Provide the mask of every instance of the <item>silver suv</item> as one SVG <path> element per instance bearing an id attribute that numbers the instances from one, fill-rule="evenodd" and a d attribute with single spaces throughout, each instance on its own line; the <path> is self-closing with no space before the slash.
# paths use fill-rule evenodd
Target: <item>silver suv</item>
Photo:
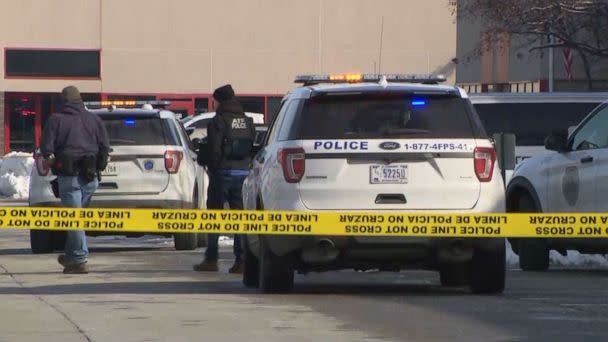
<path id="1" fill-rule="evenodd" d="M 196 156 L 191 141 L 173 112 L 157 108 L 152 108 L 152 104 L 161 106 L 168 105 L 168 102 L 146 102 L 124 101 L 120 104 L 142 105 L 141 108 L 116 107 L 110 103 L 101 102 L 85 103 L 91 112 L 100 116 L 108 132 L 112 150 L 108 167 L 101 173 L 101 181 L 98 189 L 92 198 L 91 207 L 108 208 L 204 208 L 206 194 L 204 190 L 205 171 L 196 163 Z M 51 182 L 55 177 L 40 154 L 35 152 L 35 167 L 32 172 L 30 183 L 29 206 L 34 207 L 61 206 L 60 200 L 53 193 Z M 47 253 L 57 249 L 63 249 L 65 233 L 39 230 L 30 230 L 31 249 L 35 253 Z M 176 250 L 192 250 L 205 240 L 203 234 L 173 234 Z"/>

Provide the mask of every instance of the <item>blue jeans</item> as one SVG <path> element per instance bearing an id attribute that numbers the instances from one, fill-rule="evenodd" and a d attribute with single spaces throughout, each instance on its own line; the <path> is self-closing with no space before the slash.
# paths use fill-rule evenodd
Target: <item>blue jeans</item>
<path id="1" fill-rule="evenodd" d="M 208 209 L 223 209 L 226 201 L 232 210 L 243 210 L 242 188 L 246 175 L 231 175 L 224 170 L 209 171 L 209 180 L 207 206 Z M 214 261 L 218 261 L 218 244 L 219 234 L 208 234 L 207 248 L 205 252 L 205 260 Z M 233 251 L 237 262 L 241 261 L 242 255 L 241 236 L 235 233 L 234 240 Z"/>
<path id="2" fill-rule="evenodd" d="M 98 186 L 98 179 L 88 183 L 80 177 L 62 176 L 58 176 L 58 183 L 61 202 L 64 207 L 83 208 L 88 206 L 92 196 Z M 86 236 L 84 231 L 75 231 L 71 230 L 67 232 L 65 248 L 66 261 L 70 263 L 81 263 L 86 262 L 89 253 L 86 240 Z"/>

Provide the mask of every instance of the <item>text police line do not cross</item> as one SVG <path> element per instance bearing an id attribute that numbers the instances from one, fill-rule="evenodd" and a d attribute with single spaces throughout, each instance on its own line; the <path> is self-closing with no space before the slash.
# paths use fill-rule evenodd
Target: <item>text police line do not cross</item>
<path id="1" fill-rule="evenodd" d="M 608 213 L 586 214 L 506 214 L 402 213 L 330 211 L 297 212 L 293 211 L 256 211 L 131 209 L 20 208 L 0 208 L 0 229 L 82 230 L 106 232 L 173 233 L 263 234 L 282 235 L 376 236 L 458 237 L 473 238 L 535 237 L 591 238 L 608 238 Z"/>

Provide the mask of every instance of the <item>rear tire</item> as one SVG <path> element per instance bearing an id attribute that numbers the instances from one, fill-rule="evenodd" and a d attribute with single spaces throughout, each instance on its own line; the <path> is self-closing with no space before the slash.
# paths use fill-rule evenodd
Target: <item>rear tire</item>
<path id="1" fill-rule="evenodd" d="M 520 268 L 525 271 L 546 271 L 549 267 L 549 248 L 546 239 L 529 239 L 525 238 L 519 240 L 517 244 L 519 258 Z M 526 195 L 524 195 L 519 199 L 518 212 L 533 213 L 538 211 L 531 197 Z"/>
<path id="2" fill-rule="evenodd" d="M 470 266 L 467 262 L 466 264 L 448 264 L 440 266 L 440 282 L 442 286 L 451 287 L 456 287 L 468 285 L 470 280 Z"/>
<path id="3" fill-rule="evenodd" d="M 259 267 L 259 263 L 258 259 L 251 251 L 247 240 L 247 236 L 242 236 L 243 242 L 244 269 L 243 270 L 243 283 L 246 287 L 251 288 L 255 288 L 259 287 L 260 272 Z"/>
<path id="4" fill-rule="evenodd" d="M 524 271 L 544 271 L 548 270 L 550 261 L 549 258 L 549 249 L 547 245 L 547 241 L 544 239 L 523 239 L 518 242 L 519 250 L 519 258 L 520 268 Z"/>
<path id="5" fill-rule="evenodd" d="M 191 233 L 174 233 L 174 244 L 176 250 L 194 250 L 198 247 L 200 242 L 199 235 L 203 234 Z M 198 204 L 199 199 L 198 192 L 198 187 L 195 183 L 192 199 L 192 209 L 198 209 L 199 203 Z"/>
<path id="6" fill-rule="evenodd" d="M 45 254 L 54 252 L 53 231 L 43 230 L 30 230 L 30 242 L 32 253 L 37 254 Z"/>
<path id="7" fill-rule="evenodd" d="M 64 251 L 67 237 L 67 232 L 65 231 L 56 231 L 52 233 L 53 237 L 53 247 L 55 251 Z"/>
<path id="8" fill-rule="evenodd" d="M 503 292 L 505 287 L 506 273 L 506 255 L 504 239 L 500 239 L 501 242 L 491 249 L 476 248 L 473 253 L 473 257 L 471 263 L 471 275 L 470 288 L 474 294 L 498 294 Z"/>
<path id="9" fill-rule="evenodd" d="M 196 233 L 174 233 L 174 244 L 176 250 L 195 250 L 198 245 L 198 239 Z"/>
<path id="10" fill-rule="evenodd" d="M 260 249 L 259 272 L 259 286 L 262 292 L 267 293 L 284 293 L 288 292 L 293 288 L 294 282 L 294 269 L 292 260 L 290 255 L 282 256 L 278 256 L 273 253 L 267 245 L 264 238 L 260 238 Z"/>

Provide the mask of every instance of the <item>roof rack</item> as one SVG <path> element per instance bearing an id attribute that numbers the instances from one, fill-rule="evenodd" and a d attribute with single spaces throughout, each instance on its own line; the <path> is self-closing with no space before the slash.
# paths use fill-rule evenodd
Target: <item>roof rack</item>
<path id="1" fill-rule="evenodd" d="M 317 75 L 312 74 L 310 75 L 297 75 L 294 82 L 306 86 L 325 83 L 335 84 L 346 83 L 379 82 L 384 81 L 394 83 L 411 83 L 436 84 L 446 82 L 446 77 L 443 75 L 421 74 L 343 74 L 331 75 L 327 74 Z"/>
<path id="2" fill-rule="evenodd" d="M 147 105 L 158 108 L 163 108 L 170 105 L 172 103 L 169 101 L 146 101 L 124 100 L 109 100 L 107 101 L 92 101 L 84 102 L 85 107 L 90 109 L 111 108 L 118 108 L 116 107 L 125 108 L 135 108 L 142 107 Z"/>

